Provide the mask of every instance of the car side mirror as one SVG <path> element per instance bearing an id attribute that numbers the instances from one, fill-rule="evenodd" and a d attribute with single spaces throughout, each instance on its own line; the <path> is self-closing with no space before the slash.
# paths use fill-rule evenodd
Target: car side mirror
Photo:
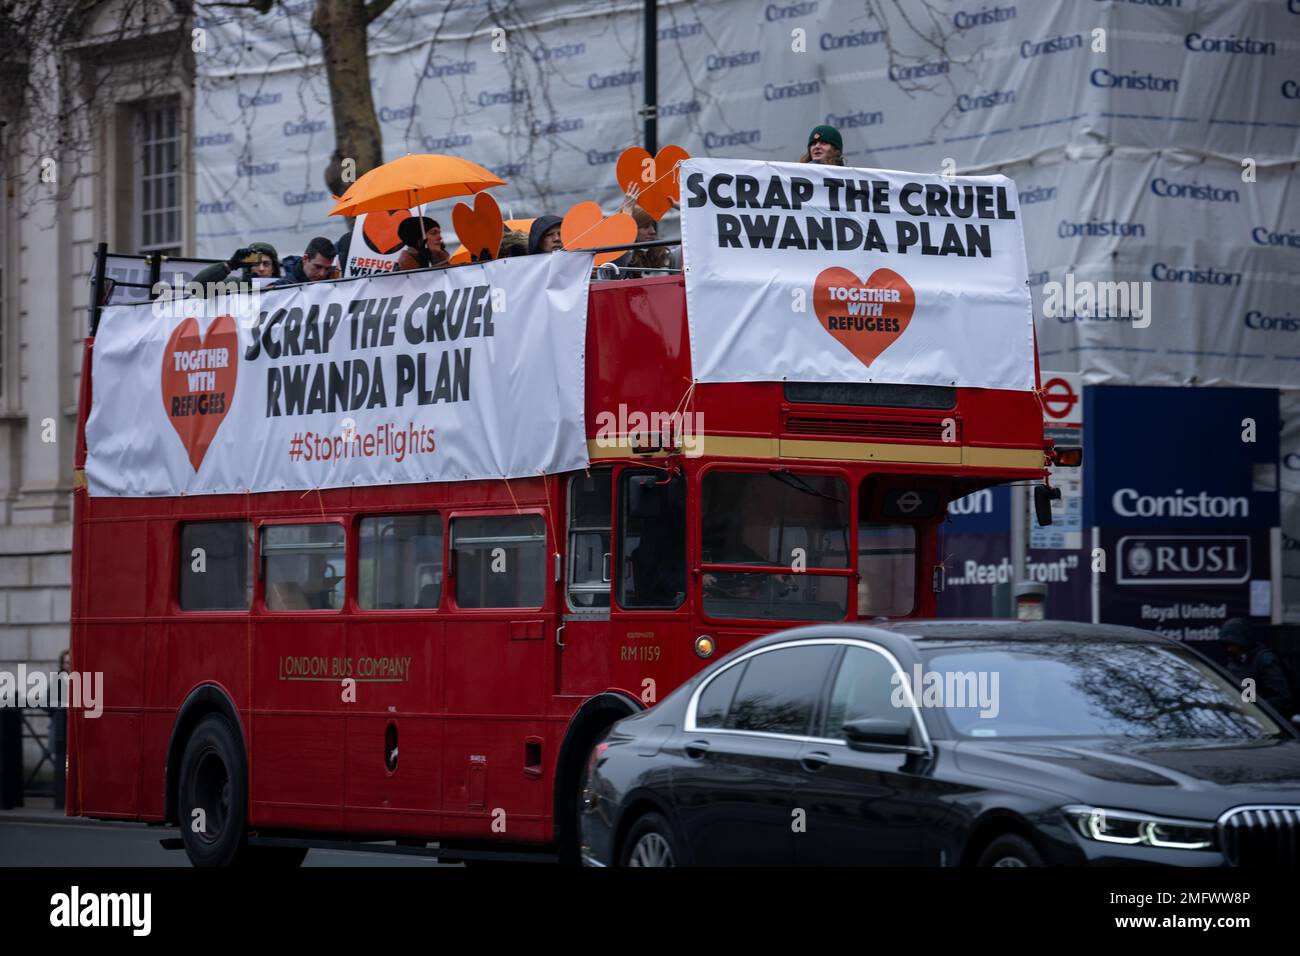
<path id="1" fill-rule="evenodd" d="M 844 723 L 842 728 L 849 747 L 855 750 L 869 750 L 883 747 L 894 748 L 905 748 L 911 744 L 911 722 L 889 718 L 863 718 Z"/>

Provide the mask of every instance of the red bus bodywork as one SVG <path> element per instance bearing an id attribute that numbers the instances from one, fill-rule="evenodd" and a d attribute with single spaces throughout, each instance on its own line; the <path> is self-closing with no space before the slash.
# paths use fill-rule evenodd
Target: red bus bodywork
<path id="1" fill-rule="evenodd" d="M 945 502 L 998 482 L 1043 478 L 1046 463 L 1040 403 L 1035 393 L 956 388 L 956 406 L 940 409 L 801 404 L 787 401 L 781 383 L 692 385 L 683 279 L 673 276 L 592 284 L 586 348 L 586 416 L 593 468 L 630 469 L 674 465 L 687 477 L 687 596 L 676 611 L 624 610 L 614 598 L 604 617 L 568 613 L 564 580 L 550 581 L 541 610 L 458 609 L 447 582 L 437 610 L 361 610 L 356 603 L 357 525 L 361 515 L 436 511 L 442 516 L 536 513 L 546 517 L 548 555 L 566 554 L 566 476 L 253 494 L 151 498 L 90 497 L 84 484 L 85 422 L 90 410 L 93 338 L 86 340 L 76 462 L 72 652 L 76 670 L 104 673 L 104 710 L 97 720 L 75 711 L 69 729 L 68 815 L 176 823 L 176 776 L 187 733 L 204 714 L 222 712 L 238 725 L 248 762 L 248 824 L 255 832 L 437 839 L 445 846 L 498 843 L 564 846 L 579 772 L 595 737 L 612 722 L 666 694 L 707 663 L 693 648 L 701 634 L 715 639 L 718 657 L 758 635 L 798 622 L 709 620 L 701 609 L 699 475 L 723 465 L 841 474 L 851 487 L 935 489 Z M 337 521 L 347 529 L 347 598 L 342 610 L 266 611 L 260 573 L 249 611 L 184 612 L 178 605 L 179 524 L 212 519 Z M 620 407 L 701 412 L 706 429 L 702 456 L 597 446 L 597 415 Z M 295 654 L 334 658 L 410 658 L 406 680 L 359 684 L 356 703 L 342 701 L 338 681 L 283 680 L 281 659 Z M 935 515 L 916 522 L 916 616 L 933 615 L 943 504 Z M 393 772 L 383 758 L 389 724 L 400 734 L 400 762 Z M 851 496 L 851 530 L 873 505 L 874 493 Z M 857 616 L 856 589 L 850 586 L 848 620 Z"/>

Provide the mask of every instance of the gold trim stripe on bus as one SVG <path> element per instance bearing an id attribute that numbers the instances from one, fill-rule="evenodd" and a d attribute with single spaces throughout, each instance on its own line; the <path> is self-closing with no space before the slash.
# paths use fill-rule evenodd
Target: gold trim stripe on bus
<path id="1" fill-rule="evenodd" d="M 942 464 L 972 467 L 1026 469 L 1042 469 L 1045 464 L 1043 451 L 1036 449 L 1010 448 L 966 445 L 917 445 L 894 443 L 765 438 L 722 435 L 698 436 L 698 445 L 691 453 L 741 458 L 873 461 L 927 464 Z M 627 444 L 608 445 L 594 439 L 588 439 L 589 457 L 594 461 L 638 456 Z"/>

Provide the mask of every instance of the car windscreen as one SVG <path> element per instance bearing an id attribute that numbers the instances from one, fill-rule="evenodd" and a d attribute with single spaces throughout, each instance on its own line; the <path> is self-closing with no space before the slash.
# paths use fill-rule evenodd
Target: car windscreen
<path id="1" fill-rule="evenodd" d="M 1238 741 L 1265 739 L 1283 732 L 1256 704 L 1243 700 L 1243 691 L 1199 658 L 1175 646 L 1134 642 L 1071 640 L 1067 642 L 942 643 L 922 649 L 924 667 L 916 666 L 906 678 L 928 722 L 965 738 L 1046 737 L 1115 737 L 1153 741 L 1194 739 Z"/>

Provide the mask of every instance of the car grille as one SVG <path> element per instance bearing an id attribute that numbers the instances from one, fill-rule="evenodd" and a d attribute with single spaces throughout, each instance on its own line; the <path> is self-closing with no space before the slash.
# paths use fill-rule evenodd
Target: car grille
<path id="1" fill-rule="evenodd" d="M 1295 867 L 1300 864 L 1300 806 L 1250 806 L 1232 809 L 1220 818 L 1218 826 L 1221 848 L 1226 859 L 1232 866 L 1260 866 Z"/>

